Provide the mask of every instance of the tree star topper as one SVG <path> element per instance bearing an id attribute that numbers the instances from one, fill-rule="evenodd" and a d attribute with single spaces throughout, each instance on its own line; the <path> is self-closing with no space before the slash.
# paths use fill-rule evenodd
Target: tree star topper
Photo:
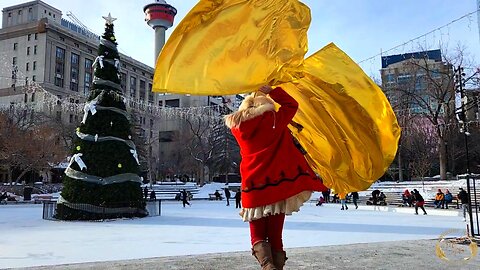
<path id="1" fill-rule="evenodd" d="M 111 13 L 109 13 L 108 16 L 102 16 L 102 19 L 103 17 L 106 21 L 106 24 L 110 25 L 114 24 L 112 23 L 118 18 L 113 18 L 111 15 Z"/>

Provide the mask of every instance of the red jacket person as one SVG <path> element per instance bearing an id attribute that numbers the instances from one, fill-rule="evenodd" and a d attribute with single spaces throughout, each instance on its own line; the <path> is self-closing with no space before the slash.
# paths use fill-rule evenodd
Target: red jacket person
<path id="1" fill-rule="evenodd" d="M 285 214 L 289 215 L 299 210 L 305 201 L 309 200 L 313 191 L 323 191 L 327 190 L 320 179 L 310 167 L 300 150 L 295 146 L 293 137 L 288 128 L 298 108 L 298 103 L 280 87 L 273 89 L 269 86 L 262 86 L 259 91 L 246 97 L 237 111 L 225 117 L 225 123 L 231 130 L 239 145 L 242 159 L 240 166 L 240 172 L 242 179 L 241 189 L 242 195 L 242 209 L 240 213 L 244 221 L 250 222 L 251 241 L 253 253 L 264 269 L 283 269 L 286 259 L 283 249 L 282 236 Z M 274 101 L 281 107 L 276 112 Z"/>

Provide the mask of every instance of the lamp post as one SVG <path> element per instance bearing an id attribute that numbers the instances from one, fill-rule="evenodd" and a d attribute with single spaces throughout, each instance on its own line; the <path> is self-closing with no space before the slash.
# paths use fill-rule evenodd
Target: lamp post
<path id="1" fill-rule="evenodd" d="M 455 95 L 456 99 L 455 101 L 457 118 L 460 125 L 460 132 L 464 134 L 464 139 L 466 155 L 466 181 L 468 197 L 468 211 L 470 219 L 470 235 L 473 237 L 474 233 L 471 197 L 470 180 L 470 166 L 469 155 L 468 138 L 470 134 L 469 129 L 467 118 L 467 108 L 466 108 L 468 100 L 465 94 L 465 75 L 463 67 L 459 66 L 454 70 L 455 78 Z"/>

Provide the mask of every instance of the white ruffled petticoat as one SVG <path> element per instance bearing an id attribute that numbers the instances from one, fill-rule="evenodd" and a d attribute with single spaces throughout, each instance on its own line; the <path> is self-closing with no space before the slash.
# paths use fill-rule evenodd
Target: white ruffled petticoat
<path id="1" fill-rule="evenodd" d="M 298 212 L 300 208 L 305 202 L 309 200 L 313 192 L 311 191 L 304 191 L 284 200 L 269 205 L 252 208 L 242 208 L 239 214 L 245 222 L 249 222 L 255 220 L 271 215 L 283 213 L 290 215 L 294 212 Z"/>

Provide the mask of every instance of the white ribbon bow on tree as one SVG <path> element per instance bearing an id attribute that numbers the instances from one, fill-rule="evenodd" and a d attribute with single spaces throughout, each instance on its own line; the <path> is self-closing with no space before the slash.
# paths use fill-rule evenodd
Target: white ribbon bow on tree
<path id="1" fill-rule="evenodd" d="M 76 153 L 78 154 L 74 154 L 71 159 L 68 167 L 72 167 L 70 166 L 74 163 L 72 162 L 76 162 L 80 168 L 80 170 L 83 170 L 84 167 L 86 169 L 87 167 L 81 158 L 84 155 L 81 153 Z"/>
<path id="2" fill-rule="evenodd" d="M 101 69 L 105 68 L 104 67 L 103 58 L 105 57 L 102 55 L 98 56 L 97 56 L 93 64 L 93 66 L 98 62 L 100 65 Z"/>
<path id="3" fill-rule="evenodd" d="M 137 152 L 136 150 L 131 149 L 130 151 L 133 156 L 135 159 L 138 165 L 140 165 Z"/>
<path id="4" fill-rule="evenodd" d="M 95 99 L 88 102 L 84 105 L 84 115 L 81 123 L 85 124 L 86 120 L 88 116 L 88 112 L 91 112 L 92 116 L 93 115 L 97 112 L 96 107 L 98 101 Z"/>

